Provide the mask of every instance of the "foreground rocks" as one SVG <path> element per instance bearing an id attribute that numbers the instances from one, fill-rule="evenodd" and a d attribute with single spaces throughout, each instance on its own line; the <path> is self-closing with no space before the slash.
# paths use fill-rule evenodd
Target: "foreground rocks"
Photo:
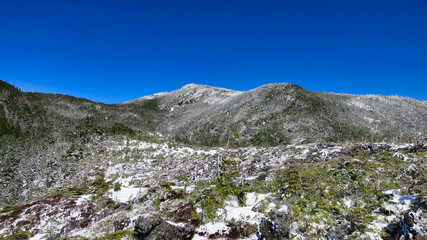
<path id="1" fill-rule="evenodd" d="M 259 229 L 257 234 L 259 240 L 286 240 L 290 239 L 290 220 L 288 215 L 284 213 L 275 211 L 272 211 L 268 213 L 269 218 L 264 218 L 259 225 Z"/>
<path id="2" fill-rule="evenodd" d="M 154 216 L 146 217 L 140 216 L 135 222 L 135 227 L 134 231 L 138 233 L 134 236 L 139 240 L 189 240 L 193 237 L 195 229 L 193 225 L 181 223 L 178 224 L 173 222 L 163 220 L 163 219 L 158 216 Z"/>

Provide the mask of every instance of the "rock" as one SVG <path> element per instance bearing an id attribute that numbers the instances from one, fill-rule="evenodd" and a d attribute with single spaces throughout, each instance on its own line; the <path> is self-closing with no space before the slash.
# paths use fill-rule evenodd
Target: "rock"
<path id="1" fill-rule="evenodd" d="M 414 216 L 412 212 L 411 213 L 407 212 L 405 212 L 403 218 L 406 225 L 411 228 L 414 227 L 415 223 L 414 222 Z"/>
<path id="2" fill-rule="evenodd" d="M 261 181 L 265 181 L 268 175 L 266 173 L 262 173 L 258 176 L 257 176 L 256 180 Z"/>
<path id="3" fill-rule="evenodd" d="M 155 230 L 151 233 L 147 239 L 150 240 L 188 240 L 192 239 L 193 235 L 194 235 L 195 227 L 191 225 L 186 225 L 182 227 L 170 224 L 171 223 L 166 222 L 162 222 L 159 226 L 155 228 Z"/>
<path id="4" fill-rule="evenodd" d="M 413 239 L 413 237 L 417 235 L 415 229 L 413 228 L 415 224 L 414 221 L 414 217 L 413 212 L 405 212 L 403 215 L 399 224 L 400 228 L 400 236 L 404 236 L 404 239 Z"/>
<path id="5" fill-rule="evenodd" d="M 68 233 L 76 229 L 77 229 L 81 228 L 82 222 L 83 221 L 77 220 L 72 220 L 63 227 L 58 235 L 55 237 L 58 237 L 53 239 L 56 239 L 60 237 L 66 237 Z"/>
<path id="6" fill-rule="evenodd" d="M 268 213 L 269 218 L 262 218 L 257 235 L 259 240 L 288 240 L 290 235 L 290 220 L 287 214 L 275 211 L 272 211 Z"/>
<path id="7" fill-rule="evenodd" d="M 27 220 L 20 220 L 22 221 L 18 221 L 16 224 L 16 227 L 20 227 L 25 226 L 31 223 L 31 221 Z"/>
<path id="8" fill-rule="evenodd" d="M 427 138 L 426 138 L 422 140 L 417 142 L 410 150 L 409 152 L 415 153 L 419 152 L 423 152 L 427 151 Z"/>
<path id="9" fill-rule="evenodd" d="M 126 203 L 118 203 L 113 207 L 114 211 L 120 211 L 127 210 L 131 209 L 131 205 Z"/>
<path id="10" fill-rule="evenodd" d="M 131 221 L 130 222 L 130 218 L 126 217 L 124 218 L 123 218 L 119 220 L 114 221 L 113 223 L 114 227 L 114 231 L 116 232 L 118 231 L 125 230 L 123 229 L 129 225 Z"/>
<path id="11" fill-rule="evenodd" d="M 141 216 L 135 221 L 135 227 L 134 231 L 138 233 L 134 236 L 139 240 L 189 240 L 193 237 L 195 229 L 194 225 L 186 224 L 177 224 L 172 222 L 166 221 L 157 216 L 149 217 L 146 218 Z"/>
<path id="12" fill-rule="evenodd" d="M 146 217 L 141 216 L 140 215 L 135 222 L 135 230 L 133 231 L 137 232 L 136 238 L 141 240 L 146 239 L 146 238 L 153 230 L 155 228 L 162 223 L 163 220 L 158 216 L 153 216 L 145 218 Z"/>

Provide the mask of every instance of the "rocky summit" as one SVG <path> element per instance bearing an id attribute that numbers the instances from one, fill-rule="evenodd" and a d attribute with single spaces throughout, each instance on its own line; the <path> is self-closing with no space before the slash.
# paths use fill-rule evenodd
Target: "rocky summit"
<path id="1" fill-rule="evenodd" d="M 180 239 L 196 240 L 211 239 L 385 239 L 427 239 L 427 102 L 404 97 L 371 95 L 354 95 L 312 92 L 292 84 L 270 84 L 245 92 L 194 84 L 187 85 L 176 91 L 160 93 L 119 104 L 104 104 L 70 96 L 24 92 L 5 82 L 0 80 L 0 239 L 137 239 L 141 240 Z"/>

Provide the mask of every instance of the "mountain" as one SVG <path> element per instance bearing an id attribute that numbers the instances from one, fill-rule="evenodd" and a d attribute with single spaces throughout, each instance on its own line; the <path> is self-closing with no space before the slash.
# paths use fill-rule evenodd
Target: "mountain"
<path id="1" fill-rule="evenodd" d="M 426 135 L 427 131 L 427 102 L 408 98 L 371 95 L 364 96 L 311 92 L 292 84 L 270 84 L 245 92 L 241 92 L 193 84 L 189 84 L 180 89 L 170 93 L 164 93 L 130 101 L 124 104 L 141 104 L 156 101 L 160 109 L 168 113 L 168 121 L 162 125 L 162 133 L 182 142 L 193 144 L 213 146 L 226 145 L 231 132 L 239 137 L 239 142 L 233 141 L 232 145 L 245 146 L 274 146 L 302 142 L 337 142 L 349 140 L 370 140 L 374 141 L 389 140 L 404 141 L 413 140 Z"/>
<path id="2" fill-rule="evenodd" d="M 23 92 L 4 81 L 0 81 L 0 218 L 0 239 L 133 239 L 175 239 L 211 239 L 215 238 L 238 239 L 255 239 L 257 234 L 265 239 L 326 239 L 390 239 L 401 236 L 417 238 L 427 235 L 427 207 L 426 202 L 427 170 L 427 102 L 408 98 L 373 95 L 355 95 L 312 92 L 293 84 L 270 84 L 248 91 L 236 91 L 191 83 L 173 92 L 165 92 L 118 104 L 105 104 L 64 95 Z"/>
<path id="3" fill-rule="evenodd" d="M 69 96 L 34 93 L 23 93 L 3 81 L 2 86 L 3 102 L 2 123 L 9 124 L 6 131 L 37 131 L 45 133 L 56 134 L 83 128 L 91 124 L 106 131 L 114 125 L 141 133 L 159 133 L 175 141 L 203 146 L 224 146 L 228 143 L 234 146 L 273 146 L 305 142 L 339 142 L 351 140 L 360 141 L 413 141 L 421 138 L 427 134 L 427 102 L 409 98 L 372 95 L 354 95 L 310 92 L 294 84 L 270 84 L 245 92 L 236 91 L 202 85 L 190 84 L 170 93 L 165 92 L 118 104 L 109 105 Z M 238 141 L 228 141 L 231 134 L 238 137 Z"/>

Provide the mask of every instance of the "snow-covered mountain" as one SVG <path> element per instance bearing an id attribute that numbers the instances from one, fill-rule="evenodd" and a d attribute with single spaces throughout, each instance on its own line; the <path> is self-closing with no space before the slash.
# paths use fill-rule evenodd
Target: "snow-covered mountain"
<path id="1" fill-rule="evenodd" d="M 427 232 L 427 139 L 427 102 L 408 98 L 371 95 L 353 95 L 311 92 L 293 84 L 270 84 L 245 92 L 192 84 L 172 92 L 166 92 L 144 97 L 121 104 L 108 105 L 70 96 L 22 92 L 7 83 L 0 82 L 0 239 L 270 239 L 425 239 Z"/>
<path id="2" fill-rule="evenodd" d="M 378 141 L 382 140 L 395 141 L 402 141 L 419 138 L 427 134 L 427 102 L 408 98 L 371 95 L 366 96 L 311 92 L 293 84 L 270 84 L 245 92 L 235 91 L 201 85 L 191 84 L 175 91 L 141 98 L 127 103 L 140 104 L 154 102 L 168 117 L 159 130 L 163 134 L 168 135 L 177 140 L 193 144 L 214 146 L 225 145 L 231 132 L 239 136 L 240 141 L 231 143 L 241 146 L 259 145 L 264 146 L 272 146 L 302 142 L 315 142 L 357 140 L 365 140 Z"/>

